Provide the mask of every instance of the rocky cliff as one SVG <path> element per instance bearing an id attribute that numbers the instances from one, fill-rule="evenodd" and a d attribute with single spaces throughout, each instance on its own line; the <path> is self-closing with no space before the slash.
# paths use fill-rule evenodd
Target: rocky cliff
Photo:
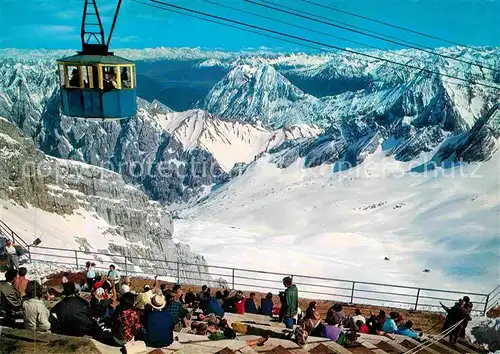
<path id="1" fill-rule="evenodd" d="M 168 211 L 157 202 L 151 201 L 146 194 L 126 183 L 120 175 L 105 169 L 74 161 L 57 159 L 46 155 L 35 148 L 33 141 L 12 124 L 2 118 L 0 122 L 0 199 L 11 200 L 26 207 L 29 205 L 51 213 L 70 215 L 82 208 L 110 226 L 104 232 L 117 235 L 134 244 L 140 243 L 144 247 L 126 247 L 118 244 L 110 243 L 107 249 L 99 249 L 97 251 L 128 256 L 128 263 L 139 266 L 144 271 L 154 264 L 150 262 L 131 258 L 135 257 L 165 259 L 171 262 L 181 262 L 194 264 L 189 266 L 181 266 L 181 275 L 188 271 L 191 278 L 206 279 L 207 267 L 203 257 L 192 252 L 187 245 L 172 242 L 173 222 Z M 169 270 L 154 270 L 152 274 L 177 274 L 176 263 L 168 263 Z M 82 244 L 81 249 L 85 250 L 93 245 Z"/>

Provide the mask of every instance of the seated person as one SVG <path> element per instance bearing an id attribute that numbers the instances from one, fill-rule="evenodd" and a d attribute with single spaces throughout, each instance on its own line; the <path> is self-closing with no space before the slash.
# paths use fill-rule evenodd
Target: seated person
<path id="1" fill-rule="evenodd" d="M 192 306 L 193 303 L 196 302 L 196 296 L 193 292 L 192 289 L 189 289 L 185 296 L 184 301 L 185 299 L 185 304 Z"/>
<path id="2" fill-rule="evenodd" d="M 396 312 L 391 312 L 390 315 L 390 317 L 386 319 L 383 325 L 382 330 L 383 332 L 393 334 L 398 329 L 396 324 L 396 320 L 399 318 L 399 314 Z"/>
<path id="3" fill-rule="evenodd" d="M 72 87 L 80 87 L 80 79 L 79 72 L 77 68 L 74 68 L 72 71 L 70 80 L 69 81 L 69 85 Z"/>
<path id="4" fill-rule="evenodd" d="M 27 273 L 27 269 L 24 267 L 20 267 L 18 272 L 18 277 L 14 279 L 13 283 L 12 283 L 15 288 L 21 293 L 21 297 L 26 295 L 26 288 L 29 281 L 26 277 Z"/>
<path id="5" fill-rule="evenodd" d="M 397 334 L 407 336 L 414 339 L 419 339 L 419 335 L 412 330 L 413 324 L 414 323 L 410 320 L 408 321 L 407 321 L 405 325 L 399 327 L 395 332 L 395 334 Z"/>
<path id="6" fill-rule="evenodd" d="M 86 335 L 92 336 L 98 332 L 98 328 L 97 323 L 93 320 L 92 311 L 90 307 L 86 301 L 77 295 L 75 284 L 71 282 L 63 284 L 64 289 L 63 292 L 64 298 L 52 308 L 50 313 L 51 331 L 55 333 L 60 334 L 80 337 Z"/>
<path id="7" fill-rule="evenodd" d="M 110 316 L 114 312 L 113 305 L 116 299 L 115 290 L 113 286 L 113 295 L 110 296 L 102 287 L 96 290 L 92 293 L 90 302 L 90 306 L 93 311 L 93 316 L 97 319 Z"/>
<path id="8" fill-rule="evenodd" d="M 151 303 L 151 299 L 154 297 L 158 290 L 158 280 L 156 276 L 155 279 L 155 284 L 152 290 L 148 284 L 144 285 L 143 292 L 139 294 L 138 295 L 136 299 L 136 305 L 135 305 L 137 309 L 142 310 L 146 307 L 145 306 L 150 304 Z"/>
<path id="9" fill-rule="evenodd" d="M 355 325 L 357 329 L 360 333 L 365 333 L 365 334 L 369 333 L 369 329 L 367 325 L 360 320 L 359 320 L 357 321 L 356 321 Z"/>
<path id="10" fill-rule="evenodd" d="M 262 298 L 261 301 L 260 313 L 263 315 L 269 316 L 272 317 L 273 305 L 274 307 L 273 300 L 272 302 L 273 295 L 272 293 L 268 293 L 265 298 Z"/>
<path id="11" fill-rule="evenodd" d="M 173 287 L 171 294 L 171 299 L 166 300 L 167 304 L 163 311 L 168 311 L 171 315 L 175 325 L 181 324 L 183 328 L 188 326 L 188 322 L 185 322 L 186 312 L 183 305 L 180 300 L 182 298 L 183 294 L 182 290 L 180 285 L 176 284 Z"/>
<path id="12" fill-rule="evenodd" d="M 224 317 L 225 313 L 220 304 L 215 298 L 211 297 L 209 293 L 205 293 L 204 297 L 206 306 L 204 310 L 205 315 L 212 314 L 213 314 L 219 317 Z"/>
<path id="13" fill-rule="evenodd" d="M 134 338 L 139 335 L 143 326 L 142 319 L 143 321 L 142 311 L 135 309 L 134 305 L 136 301 L 136 295 L 131 292 L 127 292 L 120 297 L 120 301 L 110 321 L 111 332 L 113 341 L 109 344 L 113 345 L 116 344 L 121 346 L 136 339 Z"/>
<path id="14" fill-rule="evenodd" d="M 25 330 L 26 329 L 33 331 L 49 331 L 51 326 L 49 320 L 50 313 L 40 298 L 42 294 L 41 290 L 42 288 L 40 284 L 36 281 L 30 281 L 26 288 L 26 296 L 23 300 L 23 305 L 22 303 Z"/>
<path id="15" fill-rule="evenodd" d="M 13 283 L 16 278 L 18 274 L 17 270 L 10 269 L 5 272 L 5 280 L 0 282 L 0 312 L 2 312 L 5 317 L 8 324 L 15 321 L 16 318 L 23 318 L 22 303 L 22 299 L 21 294 L 13 285 Z"/>
<path id="16" fill-rule="evenodd" d="M 249 297 L 245 300 L 244 307 L 246 313 L 251 313 L 253 314 L 258 313 L 257 306 L 255 302 L 255 300 L 256 294 L 252 292 Z"/>
<path id="17" fill-rule="evenodd" d="M 356 325 L 357 321 L 362 321 L 360 322 L 366 323 L 366 321 L 365 317 L 361 315 L 361 313 L 360 309 L 356 309 L 355 311 L 355 315 L 351 317 L 351 320 L 354 325 L 355 323 Z"/>
<path id="18" fill-rule="evenodd" d="M 168 311 L 162 311 L 166 304 L 163 294 L 157 294 L 151 299 L 151 303 L 148 307 L 148 310 L 145 311 L 144 318 L 145 341 L 147 346 L 159 348 L 168 346 L 172 344 L 174 339 L 173 332 L 175 325 L 171 315 Z"/>

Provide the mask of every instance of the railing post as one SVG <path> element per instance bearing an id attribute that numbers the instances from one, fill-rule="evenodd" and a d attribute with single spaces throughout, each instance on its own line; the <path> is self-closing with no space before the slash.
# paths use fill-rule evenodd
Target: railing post
<path id="1" fill-rule="evenodd" d="M 28 245 L 28 254 L 30 264 L 32 260 L 31 258 L 31 254 L 30 247 L 32 246 Z"/>
<path id="2" fill-rule="evenodd" d="M 490 296 L 490 294 L 488 294 L 485 301 L 485 305 L 483 313 L 483 317 L 484 315 L 485 317 L 488 310 L 488 304 Z"/>
<path id="3" fill-rule="evenodd" d="M 232 272 L 232 290 L 236 289 L 235 288 L 235 270 L 233 267 Z"/>
<path id="4" fill-rule="evenodd" d="M 355 303 L 353 301 L 354 297 L 355 285 L 356 282 L 353 282 L 352 285 L 351 297 L 350 304 L 351 304 Z"/>
<path id="5" fill-rule="evenodd" d="M 128 257 L 124 256 L 124 260 L 125 274 L 127 278 L 128 276 L 128 271 L 127 262 L 127 258 Z"/>
<path id="6" fill-rule="evenodd" d="M 177 284 L 180 284 L 180 264 L 178 260 L 177 263 Z"/>
<path id="7" fill-rule="evenodd" d="M 420 289 L 421 291 L 420 287 L 417 291 L 415 306 L 414 310 L 415 308 L 415 312 L 416 311 L 418 307 L 418 303 L 420 294 Z"/>
<path id="8" fill-rule="evenodd" d="M 78 254 L 77 250 L 74 251 L 75 255 L 76 267 L 78 271 L 79 266 L 78 261 L 78 256 L 77 252 Z"/>

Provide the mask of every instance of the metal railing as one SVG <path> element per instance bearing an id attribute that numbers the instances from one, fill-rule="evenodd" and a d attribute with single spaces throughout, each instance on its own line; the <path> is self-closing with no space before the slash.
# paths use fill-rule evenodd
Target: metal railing
<path id="1" fill-rule="evenodd" d="M 2 235 L 6 237 L 11 240 L 15 244 L 21 247 L 24 251 L 29 252 L 29 248 L 30 246 L 18 235 L 4 222 L 0 219 L 0 235 Z"/>
<path id="2" fill-rule="evenodd" d="M 162 275 L 170 277 L 173 282 L 188 284 L 206 284 L 213 287 L 225 285 L 233 289 L 255 291 L 267 293 L 274 290 L 283 291 L 282 279 L 286 276 L 291 276 L 298 287 L 302 298 L 321 299 L 357 304 L 375 305 L 413 310 L 423 310 L 434 311 L 441 308 L 440 302 L 450 305 L 454 304 L 459 297 L 469 296 L 476 306 L 474 311 L 484 314 L 490 309 L 490 299 L 500 297 L 500 286 L 488 294 L 463 291 L 455 291 L 389 284 L 320 277 L 305 275 L 269 272 L 265 271 L 212 265 L 204 267 L 199 264 L 162 259 L 128 256 L 117 254 L 104 253 L 47 247 L 31 247 L 29 253 L 30 261 L 50 263 L 64 266 L 70 269 L 83 270 L 87 261 L 99 263 L 113 263 L 125 275 Z M 107 270 L 108 268 L 98 266 L 96 270 Z M 109 257 L 105 261 L 102 257 Z"/>

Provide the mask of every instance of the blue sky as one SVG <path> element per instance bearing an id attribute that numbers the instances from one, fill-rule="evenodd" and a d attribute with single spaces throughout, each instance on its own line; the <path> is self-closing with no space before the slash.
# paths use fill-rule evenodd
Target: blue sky
<path id="1" fill-rule="evenodd" d="M 500 46 L 500 0 L 314 0 L 342 9 L 438 36 L 468 45 Z M 177 47 L 198 47 L 210 49 L 235 50 L 264 47 L 290 51 L 309 49 L 292 44 L 244 32 L 138 4 L 130 0 L 123 0 L 122 10 L 114 33 L 112 48 Z M 80 49 L 79 34 L 83 0 L 0 0 L 0 48 L 13 48 Z M 214 6 L 201 0 L 164 0 L 175 4 L 236 19 L 341 47 L 358 48 L 362 46 L 318 34 Z M 213 0 L 220 3 L 290 22 L 383 49 L 393 49 L 399 46 L 327 26 L 281 14 L 246 3 L 242 0 Z M 309 12 L 433 47 L 448 45 L 438 41 L 421 37 L 339 13 L 318 8 L 299 0 L 273 1 Z M 111 23 L 117 0 L 97 0 L 106 30 Z"/>

